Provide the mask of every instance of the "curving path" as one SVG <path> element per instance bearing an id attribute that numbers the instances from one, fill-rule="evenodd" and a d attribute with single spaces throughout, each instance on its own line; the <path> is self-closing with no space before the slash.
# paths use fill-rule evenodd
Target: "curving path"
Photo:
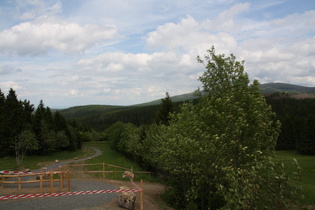
<path id="1" fill-rule="evenodd" d="M 114 199 L 117 195 L 114 193 L 108 193 L 104 194 L 82 195 L 71 196 L 44 198 L 16 199 L 18 200 L 0 200 L 0 209 L 11 210 L 16 210 L 20 209 L 27 210 L 33 210 L 37 209 L 42 210 L 59 210 L 82 209 L 95 207 L 100 206 Z M 108 184 L 99 182 L 78 180 L 71 180 L 71 191 L 99 190 L 110 189 L 116 189 L 113 185 Z M 95 154 L 92 156 L 76 160 L 64 161 L 47 166 L 48 170 L 52 169 L 57 168 L 62 165 L 82 161 L 102 155 L 102 153 L 100 150 L 93 148 L 95 150 Z"/>
<path id="2" fill-rule="evenodd" d="M 102 155 L 102 153 L 99 149 L 93 148 L 91 148 L 95 150 L 95 154 L 91 156 L 75 160 L 63 161 L 62 161 L 58 163 L 52 164 L 46 167 L 49 172 L 50 170 L 58 168 L 60 166 L 71 163 L 80 162 L 90 159 L 97 157 L 101 155 Z M 35 172 L 40 172 L 40 169 L 36 170 L 33 171 Z"/>

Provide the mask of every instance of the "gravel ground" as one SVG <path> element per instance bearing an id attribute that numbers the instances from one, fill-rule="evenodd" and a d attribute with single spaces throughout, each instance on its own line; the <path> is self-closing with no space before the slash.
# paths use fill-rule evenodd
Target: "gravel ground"
<path id="1" fill-rule="evenodd" d="M 78 209 L 90 208 L 100 206 L 116 198 L 116 194 L 107 193 L 105 194 L 81 195 L 60 197 L 42 198 L 16 199 L 18 200 L 4 200 L 0 201 L 0 209 L 11 210 L 17 210 L 21 209 L 26 210 L 39 210 L 43 209 L 47 210 Z M 71 191 L 101 190 L 108 189 L 116 189 L 114 186 L 109 184 L 91 181 L 75 180 L 71 180 Z M 102 154 L 100 150 L 95 149 L 96 152 L 93 156 L 81 159 L 68 161 L 64 161 L 59 163 L 53 164 L 47 167 L 48 170 L 53 169 L 65 164 L 87 160 L 87 159 L 96 157 Z"/>
<path id="2" fill-rule="evenodd" d="M 42 198 L 16 199 L 18 200 L 6 200 L 0 201 L 0 209 L 11 210 L 17 210 L 21 209 L 26 210 L 62 210 L 91 208 L 100 206 L 116 198 L 116 194 L 107 193 L 103 194 L 81 195 L 60 197 Z M 109 184 L 91 181 L 75 180 L 71 180 L 71 191 L 97 190 L 112 189 L 117 189 L 113 185 L 109 185 Z"/>

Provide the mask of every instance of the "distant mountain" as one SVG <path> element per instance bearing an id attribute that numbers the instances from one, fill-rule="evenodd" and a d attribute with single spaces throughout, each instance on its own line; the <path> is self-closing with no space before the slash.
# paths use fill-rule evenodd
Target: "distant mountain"
<path id="1" fill-rule="evenodd" d="M 282 93 L 299 94 L 313 94 L 315 98 L 315 87 L 307 87 L 290 84 L 284 83 L 267 83 L 265 84 L 261 84 L 260 87 L 263 91 L 264 94 L 270 94 L 278 92 Z M 196 97 L 193 91 L 190 93 L 183 94 L 181 95 L 171 96 L 171 100 L 174 102 L 186 101 L 188 100 L 195 99 Z M 133 106 L 147 106 L 158 105 L 161 103 L 161 99 L 157 100 L 156 100 L 149 102 L 140 104 L 132 105 Z"/>
<path id="2" fill-rule="evenodd" d="M 260 86 L 265 94 L 268 94 L 278 92 L 282 92 L 296 94 L 300 94 L 304 93 L 315 94 L 315 87 L 307 87 L 290 84 L 284 83 L 267 83 L 265 84 L 261 84 Z"/>
<path id="3" fill-rule="evenodd" d="M 95 115 L 113 112 L 115 112 L 127 109 L 129 107 L 124 106 L 120 106 L 102 105 L 87 105 L 83 106 L 77 106 L 64 109 L 58 111 L 66 117 L 66 118 L 81 117 Z"/>
<path id="4" fill-rule="evenodd" d="M 190 92 L 192 93 L 189 93 L 173 96 L 170 97 L 173 102 L 181 102 L 191 100 L 197 98 L 197 97 L 194 92 Z M 140 106 L 153 106 L 161 104 L 161 102 L 162 98 L 160 99 L 149 102 L 133 105 L 132 104 L 133 108 L 135 106 L 139 107 Z"/>
<path id="5" fill-rule="evenodd" d="M 160 99 L 149 102 L 128 106 L 121 106 L 99 105 L 91 105 L 71 107 L 71 108 L 60 110 L 60 112 L 67 118 L 79 118 L 88 116 L 92 116 L 112 114 L 129 111 L 135 112 L 137 108 L 144 107 L 157 106 L 161 103 L 161 99 Z M 308 97 L 315 98 L 315 87 L 307 87 L 290 84 L 282 83 L 267 83 L 265 84 L 261 84 L 260 86 L 264 94 L 267 95 L 274 93 L 284 93 L 292 95 L 290 96 L 295 96 L 295 98 L 303 98 Z M 171 96 L 171 100 L 174 102 L 181 102 L 197 98 L 194 92 L 190 93 L 183 94 L 181 95 Z M 157 107 L 153 108 L 157 110 Z"/>

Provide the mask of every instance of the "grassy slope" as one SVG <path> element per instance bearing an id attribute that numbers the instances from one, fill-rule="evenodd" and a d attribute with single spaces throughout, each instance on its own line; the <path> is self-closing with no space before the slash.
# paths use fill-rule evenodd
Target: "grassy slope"
<path id="1" fill-rule="evenodd" d="M 157 182 L 158 180 L 148 174 L 141 174 L 136 172 L 143 171 L 143 170 L 138 164 L 122 155 L 110 147 L 110 142 L 105 141 L 95 141 L 93 142 L 88 142 L 84 144 L 84 146 L 97 148 L 101 150 L 103 155 L 98 157 L 91 160 L 86 161 L 86 163 L 103 163 L 128 168 L 132 168 L 136 175 L 135 180 L 153 181 Z M 106 177 L 116 179 L 120 179 L 123 180 L 121 176 L 123 172 L 117 172 L 117 176 L 116 178 L 114 177 L 114 173 L 106 175 Z M 88 169 L 91 170 L 98 170 L 102 168 L 102 166 L 89 166 Z M 106 166 L 105 170 L 107 171 L 110 170 L 114 170 L 115 168 L 107 166 Z M 96 173 L 95 176 L 101 177 L 103 175 L 100 173 Z M 118 171 L 124 171 L 124 169 L 115 169 Z"/>
<path id="2" fill-rule="evenodd" d="M 290 167 L 290 163 L 293 159 L 294 158 L 297 160 L 299 165 L 302 169 L 302 184 L 304 192 L 305 199 L 306 200 L 302 203 L 315 205 L 315 156 L 310 156 L 297 154 L 296 152 L 290 151 L 277 151 L 276 154 L 276 158 L 277 158 L 283 161 L 288 167 L 289 172 L 292 173 L 293 171 L 293 167 Z"/>
<path id="3" fill-rule="evenodd" d="M 76 151 L 72 152 L 67 151 L 57 152 L 50 156 L 33 156 L 25 157 L 22 162 L 19 166 L 16 166 L 16 164 L 15 157 L 10 157 L 0 158 L 0 170 L 17 170 L 22 168 L 37 169 L 38 169 L 37 163 L 38 164 L 39 162 L 43 166 L 54 163 L 54 162 L 57 158 L 60 161 L 72 159 L 75 157 L 79 157 L 78 158 L 82 157 L 86 155 L 86 149 Z"/>

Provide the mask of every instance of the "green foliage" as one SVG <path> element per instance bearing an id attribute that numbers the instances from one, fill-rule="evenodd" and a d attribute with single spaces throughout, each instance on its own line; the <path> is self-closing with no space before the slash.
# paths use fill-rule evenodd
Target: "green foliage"
<path id="1" fill-rule="evenodd" d="M 37 150 L 38 148 L 38 143 L 33 132 L 29 130 L 23 130 L 15 139 L 15 147 L 16 161 L 16 165 L 19 165 L 22 161 L 28 150 Z"/>
<path id="2" fill-rule="evenodd" d="M 314 177 L 315 171 L 315 166 L 314 164 L 315 160 L 315 156 L 307 155 L 302 155 L 297 153 L 293 151 L 277 151 L 275 155 L 275 160 L 279 160 L 283 162 L 284 162 L 288 174 L 294 174 L 296 171 L 295 166 L 291 164 L 293 158 L 297 160 L 302 170 L 301 172 L 302 176 L 302 180 L 301 180 L 303 191 L 305 198 L 300 201 L 304 203 L 302 204 L 315 205 L 315 181 Z"/>
<path id="3" fill-rule="evenodd" d="M 49 107 L 45 107 L 43 101 L 41 100 L 34 114 L 34 105 L 27 100 L 19 101 L 14 90 L 10 89 L 6 98 L 0 89 L 0 110 L 2 114 L 0 116 L 0 157 L 16 155 L 17 164 L 20 164 L 26 154 L 30 154 L 49 155 L 56 151 L 67 149 L 74 150 L 81 147 L 81 141 L 77 127 L 69 126 L 68 125 L 63 115 L 58 112 L 52 113 Z"/>
<path id="4" fill-rule="evenodd" d="M 280 120 L 282 125 L 281 134 L 277 142 L 277 150 L 295 150 L 302 154 L 308 154 L 310 155 L 315 154 L 315 131 L 314 127 L 315 123 L 315 99 L 308 98 L 304 99 L 296 99 L 281 95 L 282 96 L 273 96 L 275 95 L 266 97 L 267 101 L 272 107 L 273 111 L 277 114 L 278 119 Z"/>
<path id="5" fill-rule="evenodd" d="M 170 118 L 170 114 L 175 111 L 175 106 L 170 97 L 168 91 L 165 98 L 161 100 L 161 103 L 159 108 L 156 114 L 155 118 L 155 122 L 158 124 L 169 125 Z"/>
<path id="6" fill-rule="evenodd" d="M 296 161 L 293 161 L 295 171 L 290 180 L 282 162 L 273 162 L 269 158 L 254 165 L 250 170 L 237 168 L 236 170 L 230 167 L 224 168 L 229 185 L 227 188 L 222 185 L 219 186 L 220 191 L 224 197 L 226 204 L 223 209 L 287 209 L 291 208 L 297 203 L 299 198 L 301 198 L 301 185 L 290 185 L 289 182 L 301 182 L 301 170 Z"/>
<path id="7" fill-rule="evenodd" d="M 226 57 L 222 55 L 216 55 L 213 47 L 205 57 L 205 61 L 198 57 L 199 62 L 204 64 L 207 70 L 200 78 L 203 85 L 204 96 L 201 96 L 197 104 L 187 103 L 181 107 L 180 113 L 171 115 L 169 126 L 161 125 L 152 125 L 146 130 L 144 139 L 139 138 L 141 132 L 130 126 L 125 126 L 121 142 L 115 142 L 120 145 L 119 150 L 127 153 L 133 151 L 133 153 L 141 156 L 142 161 L 149 163 L 152 167 L 161 171 L 169 178 L 169 188 L 167 197 L 178 210 L 195 206 L 199 209 L 215 208 L 232 208 L 241 209 L 249 207 L 255 209 L 274 206 L 280 208 L 289 206 L 295 202 L 294 197 L 298 195 L 299 186 L 291 187 L 289 178 L 285 175 L 284 170 L 279 165 L 272 162 L 270 158 L 273 154 L 281 123 L 275 120 L 275 115 L 267 104 L 260 91 L 258 81 L 249 84 L 248 76 L 244 71 L 244 62 L 238 62 L 233 55 Z"/>

